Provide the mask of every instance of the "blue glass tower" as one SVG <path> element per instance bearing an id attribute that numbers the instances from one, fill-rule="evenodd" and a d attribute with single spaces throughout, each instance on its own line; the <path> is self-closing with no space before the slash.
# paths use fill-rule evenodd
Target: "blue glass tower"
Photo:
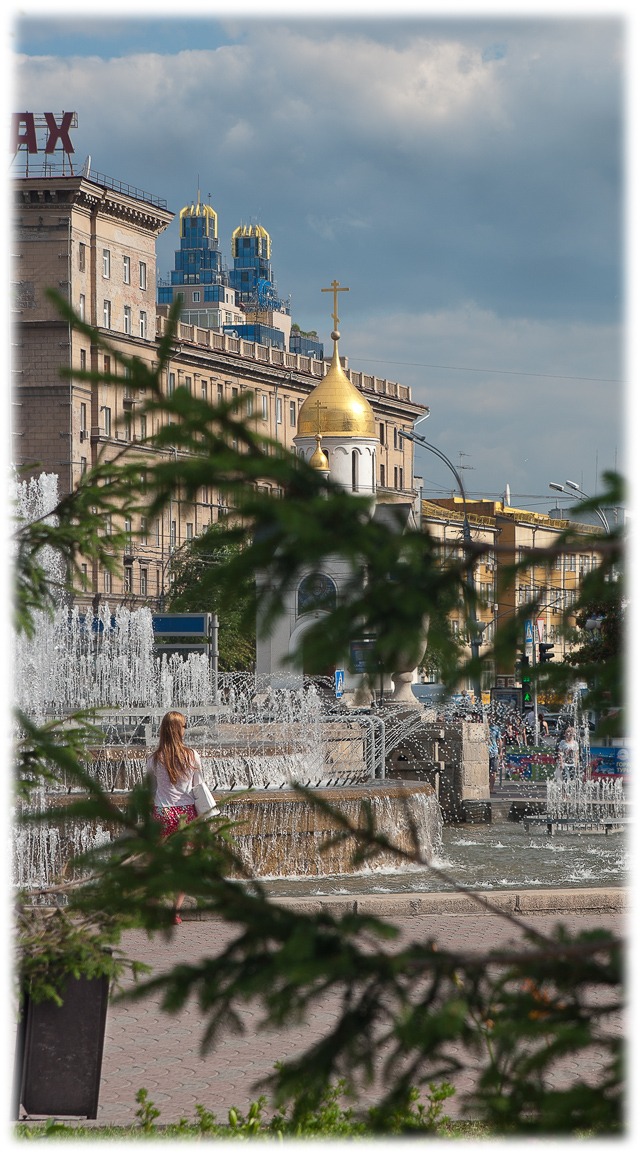
<path id="1" fill-rule="evenodd" d="M 224 287 L 229 285 L 229 275 L 219 248 L 217 224 L 217 215 L 211 205 L 202 204 L 199 193 L 197 202 L 184 207 L 180 213 L 180 249 L 175 252 L 175 265 L 169 285 L 160 285 L 158 289 L 158 304 L 171 304 L 177 295 L 176 289 L 181 286 L 194 285 L 205 286 L 203 300 L 210 302 L 226 301 Z"/>

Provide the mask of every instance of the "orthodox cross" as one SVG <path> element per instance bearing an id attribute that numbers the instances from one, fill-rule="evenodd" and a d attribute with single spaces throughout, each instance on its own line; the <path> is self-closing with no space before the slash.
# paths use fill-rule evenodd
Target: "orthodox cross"
<path id="1" fill-rule="evenodd" d="M 318 399 L 311 408 L 316 410 L 316 417 L 317 435 L 320 436 L 320 410 L 328 407 L 321 404 Z"/>
<path id="2" fill-rule="evenodd" d="M 334 279 L 329 288 L 322 288 L 321 292 L 333 292 L 334 296 L 334 301 L 332 317 L 334 324 L 334 328 L 337 330 L 339 319 L 337 312 L 337 294 L 340 292 L 350 291 L 348 287 L 340 287 L 339 282 Z"/>

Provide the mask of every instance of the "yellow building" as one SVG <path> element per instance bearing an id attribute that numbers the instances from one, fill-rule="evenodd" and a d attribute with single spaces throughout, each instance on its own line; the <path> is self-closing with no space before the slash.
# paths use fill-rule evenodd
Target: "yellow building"
<path id="1" fill-rule="evenodd" d="M 540 605 L 534 632 L 535 641 L 554 643 L 554 660 L 562 660 L 569 646 L 561 631 L 565 613 L 575 602 L 581 578 L 600 561 L 594 542 L 600 532 L 597 527 L 507 506 L 503 501 L 466 499 L 466 507 L 471 539 L 488 550 L 474 565 L 474 578 L 477 591 L 484 604 L 477 613 L 482 633 L 481 655 L 488 651 L 495 628 L 534 598 L 539 599 Z M 462 552 L 463 539 L 464 505 L 461 497 L 422 502 L 422 526 L 439 540 Z M 576 553 L 560 553 L 551 560 L 545 554 L 568 529 L 585 542 Z M 491 685 L 514 685 L 514 668 L 493 670 L 489 665 L 484 680 L 484 689 Z M 518 574 L 516 581 L 506 579 L 509 568 L 531 555 L 533 563 Z M 455 633 L 464 632 L 465 624 L 461 619 L 452 622 Z"/>

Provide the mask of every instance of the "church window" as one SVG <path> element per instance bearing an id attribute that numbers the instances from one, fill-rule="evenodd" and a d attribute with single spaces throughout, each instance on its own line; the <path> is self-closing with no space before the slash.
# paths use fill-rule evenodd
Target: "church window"
<path id="1" fill-rule="evenodd" d="M 318 572 L 309 575 L 302 579 L 298 587 L 297 602 L 297 616 L 317 610 L 330 610 L 335 608 L 336 604 L 337 590 L 334 582 L 328 575 Z"/>
<path id="2" fill-rule="evenodd" d="M 355 493 L 358 489 L 358 452 L 355 450 L 352 451 L 352 489 Z"/>

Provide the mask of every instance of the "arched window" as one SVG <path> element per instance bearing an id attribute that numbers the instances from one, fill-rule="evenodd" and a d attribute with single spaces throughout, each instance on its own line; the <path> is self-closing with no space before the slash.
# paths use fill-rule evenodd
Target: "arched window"
<path id="1" fill-rule="evenodd" d="M 352 491 L 357 493 L 358 487 L 358 451 L 353 449 L 352 454 Z"/>
<path id="2" fill-rule="evenodd" d="M 319 572 L 308 575 L 302 579 L 298 587 L 297 598 L 297 616 L 317 610 L 330 610 L 335 608 L 337 595 L 336 585 L 328 575 Z"/>

